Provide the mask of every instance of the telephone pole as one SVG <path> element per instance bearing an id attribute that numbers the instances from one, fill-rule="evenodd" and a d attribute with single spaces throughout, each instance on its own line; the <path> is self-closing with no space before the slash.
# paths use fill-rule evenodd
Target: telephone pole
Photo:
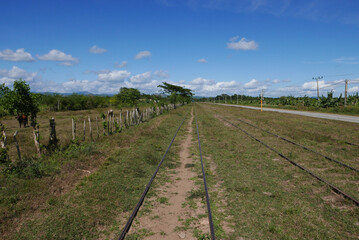
<path id="1" fill-rule="evenodd" d="M 261 112 L 262 112 L 263 98 L 263 88 L 261 91 Z"/>
<path id="2" fill-rule="evenodd" d="M 237 106 L 238 104 L 238 93 L 237 95 Z"/>
<path id="3" fill-rule="evenodd" d="M 348 85 L 348 81 L 346 78 L 345 83 L 345 95 L 344 93 L 345 97 L 344 102 L 344 107 L 346 107 L 347 103 L 347 91 Z"/>
<path id="4" fill-rule="evenodd" d="M 311 79 L 316 80 L 317 84 L 317 97 L 318 101 L 320 101 L 319 94 L 319 84 L 318 80 L 321 79 L 323 79 L 323 76 L 317 76 L 319 77 L 314 77 Z"/>

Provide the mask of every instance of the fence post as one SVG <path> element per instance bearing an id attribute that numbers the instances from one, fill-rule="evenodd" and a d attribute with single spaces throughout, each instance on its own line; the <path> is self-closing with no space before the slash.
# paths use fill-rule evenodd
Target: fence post
<path id="1" fill-rule="evenodd" d="M 76 136 L 76 124 L 74 120 L 74 118 L 72 118 L 72 140 L 75 140 Z"/>
<path id="2" fill-rule="evenodd" d="M 38 125 L 35 121 L 35 124 L 33 126 L 33 134 L 34 140 L 36 151 L 39 156 L 41 156 L 40 141 L 39 143 L 40 138 L 39 127 L 39 123 Z"/>
<path id="3" fill-rule="evenodd" d="M 51 150 L 53 150 L 58 147 L 57 146 L 58 140 L 56 134 L 56 125 L 55 120 L 56 119 L 52 118 L 50 120 L 50 131 L 49 146 Z"/>
<path id="4" fill-rule="evenodd" d="M 4 125 L 0 123 L 1 138 L 0 139 L 1 148 L 6 148 L 7 141 L 6 132 L 5 134 L 5 129 Z"/>
<path id="5" fill-rule="evenodd" d="M 97 138 L 99 138 L 99 132 L 98 119 L 96 115 L 96 119 L 97 133 Z"/>
<path id="6" fill-rule="evenodd" d="M 86 121 L 84 118 L 83 129 L 83 142 L 85 140 L 86 130 Z"/>
<path id="7" fill-rule="evenodd" d="M 120 111 L 120 128 L 122 132 L 122 108 Z"/>
<path id="8" fill-rule="evenodd" d="M 90 116 L 88 116 L 89 128 L 90 138 L 93 142 L 94 138 L 93 140 L 92 129 L 91 120 Z"/>
<path id="9" fill-rule="evenodd" d="M 17 150 L 19 161 L 21 161 L 21 157 L 20 148 L 18 143 L 16 137 L 18 133 L 17 129 L 13 136 L 14 142 Z"/>

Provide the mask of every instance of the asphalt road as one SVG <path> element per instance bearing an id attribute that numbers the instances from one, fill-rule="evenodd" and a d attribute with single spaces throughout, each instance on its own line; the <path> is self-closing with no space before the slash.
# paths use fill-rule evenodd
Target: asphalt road
<path id="1" fill-rule="evenodd" d="M 281 109 L 267 108 L 263 108 L 263 111 L 268 111 L 284 113 L 299 115 L 317 118 L 321 118 L 326 119 L 335 120 L 348 122 L 359 123 L 359 117 L 355 116 L 342 115 L 334 114 L 323 113 L 313 112 L 300 111 L 292 110 Z M 249 109 L 260 110 L 260 108 L 259 107 L 245 106 L 241 105 L 223 104 L 219 104 L 221 105 L 235 107 L 245 108 Z"/>

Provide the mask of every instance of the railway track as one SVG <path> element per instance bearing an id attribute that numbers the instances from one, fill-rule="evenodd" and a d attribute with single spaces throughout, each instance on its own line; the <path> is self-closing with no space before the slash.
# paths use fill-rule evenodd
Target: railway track
<path id="1" fill-rule="evenodd" d="M 150 188 L 152 183 L 160 169 L 160 168 L 166 157 L 166 156 L 170 149 L 174 141 L 184 122 L 187 116 L 186 114 L 181 122 L 170 143 L 161 160 L 143 192 L 138 202 L 126 224 L 120 235 L 119 240 L 123 240 L 126 236 L 131 227 L 132 224 L 139 211 Z M 208 192 L 207 183 L 205 174 L 205 170 L 203 162 L 202 155 L 200 140 L 199 131 L 197 120 L 197 118 L 195 115 L 197 134 L 198 144 L 200 156 L 202 171 L 203 183 L 204 181 L 204 187 L 206 198 L 207 207 L 209 223 L 211 238 L 213 240 L 215 240 L 215 235 L 211 209 L 210 204 L 210 200 Z M 178 216 L 173 216 L 176 217 Z"/>
<path id="2" fill-rule="evenodd" d="M 237 125 L 225 119 L 221 118 L 221 120 L 226 122 L 234 127 L 238 129 L 254 140 L 258 142 L 264 146 L 277 154 L 282 158 L 289 162 L 293 165 L 299 168 L 307 173 L 319 181 L 325 184 L 330 187 L 333 191 L 354 203 L 357 206 L 359 206 L 359 201 L 347 193 L 343 191 L 336 186 L 326 180 L 308 169 L 303 166 L 292 160 L 288 157 L 282 154 L 282 153 L 270 146 L 265 143 Z"/>
<path id="3" fill-rule="evenodd" d="M 253 127 L 254 128 L 261 130 L 271 135 L 281 139 L 292 144 L 300 147 L 306 150 L 316 154 L 323 157 L 328 160 L 334 162 L 338 164 L 354 171 L 359 172 L 359 169 L 352 167 L 340 161 L 325 155 L 314 150 L 301 144 L 297 143 L 292 140 L 288 139 L 277 134 L 271 132 L 265 129 L 259 127 L 255 125 L 241 119 L 236 119 L 239 120 L 241 122 Z"/>

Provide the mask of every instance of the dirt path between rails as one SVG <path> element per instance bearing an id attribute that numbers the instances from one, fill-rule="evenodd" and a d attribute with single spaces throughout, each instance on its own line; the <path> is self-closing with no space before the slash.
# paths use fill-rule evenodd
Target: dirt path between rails
<path id="1" fill-rule="evenodd" d="M 169 173 L 170 181 L 163 186 L 159 187 L 157 199 L 149 199 L 153 207 L 151 212 L 138 218 L 138 222 L 130 229 L 130 234 L 146 231 L 150 233 L 144 239 L 148 240 L 169 239 L 196 239 L 193 235 L 193 229 L 205 233 L 209 233 L 209 227 L 207 217 L 198 220 L 199 215 L 206 216 L 206 206 L 202 203 L 200 198 L 195 200 L 196 208 L 190 207 L 188 203 L 188 197 L 193 190 L 198 189 L 203 186 L 196 186 L 194 179 L 198 176 L 191 168 L 195 161 L 192 157 L 190 148 L 192 144 L 193 130 L 192 124 L 194 116 L 192 108 L 191 117 L 187 129 L 187 134 L 181 145 L 181 149 L 179 153 L 180 159 L 180 165 L 175 172 Z M 158 199 L 163 199 L 163 201 L 158 201 Z"/>

